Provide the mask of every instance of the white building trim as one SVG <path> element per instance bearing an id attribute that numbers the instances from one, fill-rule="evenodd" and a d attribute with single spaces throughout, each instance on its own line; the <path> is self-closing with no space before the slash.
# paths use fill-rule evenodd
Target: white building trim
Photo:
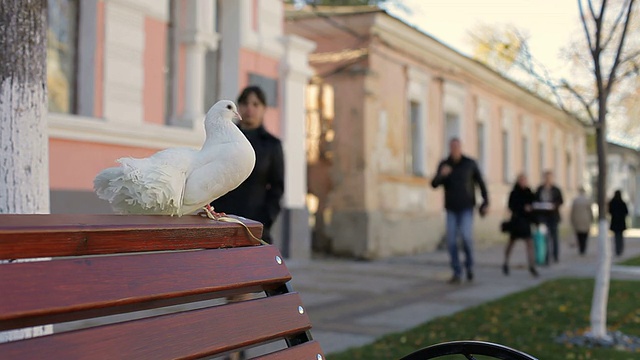
<path id="1" fill-rule="evenodd" d="M 128 125 L 139 124 L 143 122 L 143 100 L 144 74 L 142 66 L 145 41 L 144 16 L 144 8 L 134 3 L 119 0 L 105 2 L 104 83 L 104 117 L 109 121 L 123 123 Z"/>
<path id="2" fill-rule="evenodd" d="M 313 72 L 312 68 L 308 66 L 308 54 L 315 49 L 315 43 L 295 35 L 287 35 L 283 40 L 284 55 L 280 63 L 281 93 L 280 99 L 281 119 L 283 125 L 282 132 L 283 149 L 285 153 L 285 181 L 286 185 L 283 200 L 284 208 L 305 208 L 306 204 L 307 185 L 306 170 L 306 120 L 306 87 Z"/>
<path id="3" fill-rule="evenodd" d="M 186 45 L 185 84 L 185 92 L 184 96 L 185 102 L 184 111 L 180 117 L 181 123 L 196 126 L 197 120 L 204 116 L 205 80 L 205 59 L 207 50 L 216 50 L 218 46 L 219 36 L 215 31 L 216 2 L 208 0 L 192 0 L 187 2 L 186 12 L 177 18 L 185 18 L 185 23 L 178 26 L 181 30 L 178 37 L 180 42 Z"/>
<path id="4" fill-rule="evenodd" d="M 55 113 L 48 113 L 48 130 L 50 138 L 111 145 L 138 147 L 154 149 L 162 149 L 172 147 L 187 147 L 198 148 L 203 144 L 205 137 L 203 123 L 199 122 L 199 129 L 191 129 L 144 123 L 131 124 L 123 127 L 120 121 L 105 121 L 100 119 Z"/>

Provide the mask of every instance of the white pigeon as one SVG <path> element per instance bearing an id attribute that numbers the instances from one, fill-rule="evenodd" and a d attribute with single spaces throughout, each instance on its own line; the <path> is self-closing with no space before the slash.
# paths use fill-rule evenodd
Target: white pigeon
<path id="1" fill-rule="evenodd" d="M 104 169 L 94 178 L 94 188 L 99 198 L 107 200 L 117 213 L 125 214 L 186 215 L 203 208 L 212 218 L 210 203 L 240 185 L 251 173 L 255 164 L 255 151 L 245 136 L 232 121 L 235 117 L 241 120 L 235 104 L 228 100 L 221 100 L 212 106 L 205 116 L 204 123 L 206 139 L 200 150 L 185 148 L 170 148 L 159 152 L 147 158 L 138 159 L 129 157 L 117 159 L 121 166 Z"/>

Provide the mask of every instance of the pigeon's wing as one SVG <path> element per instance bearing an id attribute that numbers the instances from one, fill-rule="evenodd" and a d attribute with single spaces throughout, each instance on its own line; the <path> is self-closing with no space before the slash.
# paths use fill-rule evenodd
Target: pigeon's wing
<path id="1" fill-rule="evenodd" d="M 243 139 L 243 141 L 220 144 L 213 150 L 206 153 L 200 160 L 189 175 L 186 182 L 183 213 L 188 214 L 224 195 L 239 186 L 252 172 L 255 162 L 255 153 L 249 142 Z"/>
<path id="2" fill-rule="evenodd" d="M 155 214 L 180 215 L 186 180 L 196 151 L 188 148 L 173 148 L 159 152 L 148 158 L 141 159 L 129 158 L 122 158 L 118 160 L 120 167 L 106 169 L 99 173 L 94 182 L 96 192 L 100 198 L 109 201 L 116 212 L 134 214 Z"/>

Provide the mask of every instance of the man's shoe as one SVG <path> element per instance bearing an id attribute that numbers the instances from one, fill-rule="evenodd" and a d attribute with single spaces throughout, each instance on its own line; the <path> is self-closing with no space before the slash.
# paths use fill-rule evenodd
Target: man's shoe
<path id="1" fill-rule="evenodd" d="M 537 278 L 539 275 L 535 267 L 531 266 L 530 268 L 529 266 L 529 272 L 530 272 L 532 276 Z"/>
<path id="2" fill-rule="evenodd" d="M 506 276 L 510 275 L 509 274 L 509 266 L 507 264 L 503 264 L 502 269 L 503 274 Z"/>
<path id="3" fill-rule="evenodd" d="M 467 280 L 469 281 L 473 281 L 474 277 L 474 275 L 472 271 L 467 271 Z"/>
<path id="4" fill-rule="evenodd" d="M 460 284 L 461 282 L 461 280 L 459 276 L 455 275 L 447 282 L 450 284 Z"/>

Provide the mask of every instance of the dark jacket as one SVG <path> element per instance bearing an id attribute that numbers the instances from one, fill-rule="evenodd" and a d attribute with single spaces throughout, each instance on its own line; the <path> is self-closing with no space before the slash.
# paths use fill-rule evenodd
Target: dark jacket
<path id="1" fill-rule="evenodd" d="M 535 198 L 533 192 L 527 187 L 523 188 L 516 184 L 510 194 L 508 202 L 508 207 L 511 212 L 510 232 L 513 239 L 520 238 L 527 239 L 531 237 L 531 231 L 532 213 L 530 207 L 528 211 L 526 209 L 527 206 L 531 206 Z"/>
<path id="2" fill-rule="evenodd" d="M 254 169 L 248 178 L 238 187 L 212 203 L 215 211 L 238 215 L 261 222 L 264 226 L 263 240 L 270 242 L 270 235 L 269 230 L 276 219 L 281 209 L 280 201 L 284 192 L 284 159 L 281 141 L 266 131 L 262 125 L 257 129 L 243 132 L 250 142 L 256 152 L 256 161 Z"/>
<path id="3" fill-rule="evenodd" d="M 559 211 L 559 207 L 563 204 L 563 198 L 561 190 L 557 186 L 553 185 L 551 187 L 551 202 L 555 205 L 555 209 L 551 211 L 540 212 L 539 215 L 541 221 L 553 220 L 557 222 L 561 220 Z M 542 197 L 542 193 L 544 186 L 539 186 L 536 192 L 536 201 L 543 201 Z"/>
<path id="4" fill-rule="evenodd" d="M 621 232 L 627 229 L 626 222 L 626 218 L 628 215 L 628 209 L 626 203 L 620 198 L 615 197 L 608 203 L 608 209 L 611 219 L 610 230 L 614 232 Z"/>
<path id="5" fill-rule="evenodd" d="M 432 187 L 436 188 L 441 185 L 444 186 L 445 208 L 451 211 L 461 211 L 467 209 L 472 208 L 476 205 L 475 194 L 475 188 L 476 184 L 479 186 L 483 200 L 483 206 L 488 205 L 488 193 L 479 169 L 475 161 L 469 157 L 463 156 L 456 164 L 450 156 L 438 164 L 437 172 L 431 183 Z M 452 169 L 451 173 L 447 176 L 441 176 L 440 171 L 444 165 L 449 165 Z"/>

